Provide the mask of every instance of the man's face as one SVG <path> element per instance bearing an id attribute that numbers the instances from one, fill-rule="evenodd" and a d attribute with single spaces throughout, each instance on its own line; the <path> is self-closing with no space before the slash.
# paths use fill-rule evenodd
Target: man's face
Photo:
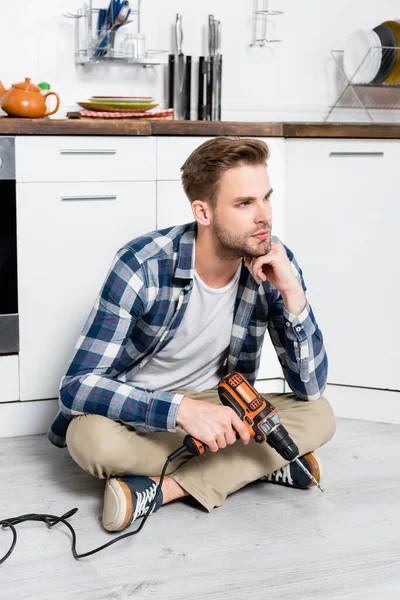
<path id="1" fill-rule="evenodd" d="M 243 165 L 227 170 L 223 175 L 220 181 L 216 207 L 212 213 L 212 222 L 211 226 L 217 242 L 217 253 L 220 258 L 230 259 L 248 256 L 257 257 L 268 253 L 271 249 L 271 239 L 272 214 L 270 200 L 270 195 L 272 191 L 265 165 L 252 166 L 248 165 Z"/>

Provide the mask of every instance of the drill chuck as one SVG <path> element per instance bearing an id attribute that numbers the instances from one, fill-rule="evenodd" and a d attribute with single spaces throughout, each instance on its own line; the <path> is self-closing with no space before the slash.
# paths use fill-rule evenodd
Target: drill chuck
<path id="1" fill-rule="evenodd" d="M 289 435 L 285 427 L 280 424 L 271 431 L 267 436 L 266 440 L 270 447 L 274 448 L 284 459 L 290 462 L 294 460 L 299 454 L 299 450 L 297 446 L 293 441 Z"/>

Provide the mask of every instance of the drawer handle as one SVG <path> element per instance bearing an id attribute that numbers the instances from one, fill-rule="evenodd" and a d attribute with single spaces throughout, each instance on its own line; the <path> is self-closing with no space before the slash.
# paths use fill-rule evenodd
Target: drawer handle
<path id="1" fill-rule="evenodd" d="M 94 196 L 89 195 L 87 196 L 65 196 L 61 197 L 62 202 L 63 201 L 99 201 L 97 200 L 103 201 L 116 200 L 118 196 L 114 195 L 103 195 L 99 196 L 99 195 Z"/>
<path id="2" fill-rule="evenodd" d="M 330 152 L 328 157 L 382 157 L 384 156 L 384 152 Z"/>
<path id="3" fill-rule="evenodd" d="M 90 154 L 99 155 L 115 155 L 117 150 L 113 149 L 61 149 L 59 154 L 66 155 L 92 155 Z"/>

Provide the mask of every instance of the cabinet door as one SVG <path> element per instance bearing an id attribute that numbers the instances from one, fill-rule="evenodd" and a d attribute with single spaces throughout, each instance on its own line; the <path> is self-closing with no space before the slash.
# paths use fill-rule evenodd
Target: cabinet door
<path id="1" fill-rule="evenodd" d="M 398 231 L 400 214 L 398 185 L 398 166 L 400 162 L 400 147 L 397 141 L 363 140 L 287 140 L 286 222 L 287 239 L 303 269 L 308 289 L 308 295 L 325 339 L 329 362 L 329 383 L 400 390 L 399 352 L 398 348 L 399 324 L 397 313 L 400 290 L 398 261 L 400 246 Z"/>
<path id="2" fill-rule="evenodd" d="M 40 399 L 56 397 L 62 375 L 66 368 L 83 325 L 98 294 L 116 251 L 127 242 L 141 234 L 154 229 L 156 205 L 155 182 L 113 183 L 51 183 L 17 184 L 18 254 L 19 315 L 20 325 L 20 400 Z"/>

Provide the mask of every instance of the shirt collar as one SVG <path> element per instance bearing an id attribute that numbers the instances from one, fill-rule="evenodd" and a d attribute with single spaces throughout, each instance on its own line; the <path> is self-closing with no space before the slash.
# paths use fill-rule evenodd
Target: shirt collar
<path id="1" fill-rule="evenodd" d="M 197 223 L 195 222 L 190 223 L 180 238 L 178 250 L 178 258 L 174 275 L 175 278 L 193 280 L 194 276 L 195 246 L 195 241 L 197 233 Z"/>

